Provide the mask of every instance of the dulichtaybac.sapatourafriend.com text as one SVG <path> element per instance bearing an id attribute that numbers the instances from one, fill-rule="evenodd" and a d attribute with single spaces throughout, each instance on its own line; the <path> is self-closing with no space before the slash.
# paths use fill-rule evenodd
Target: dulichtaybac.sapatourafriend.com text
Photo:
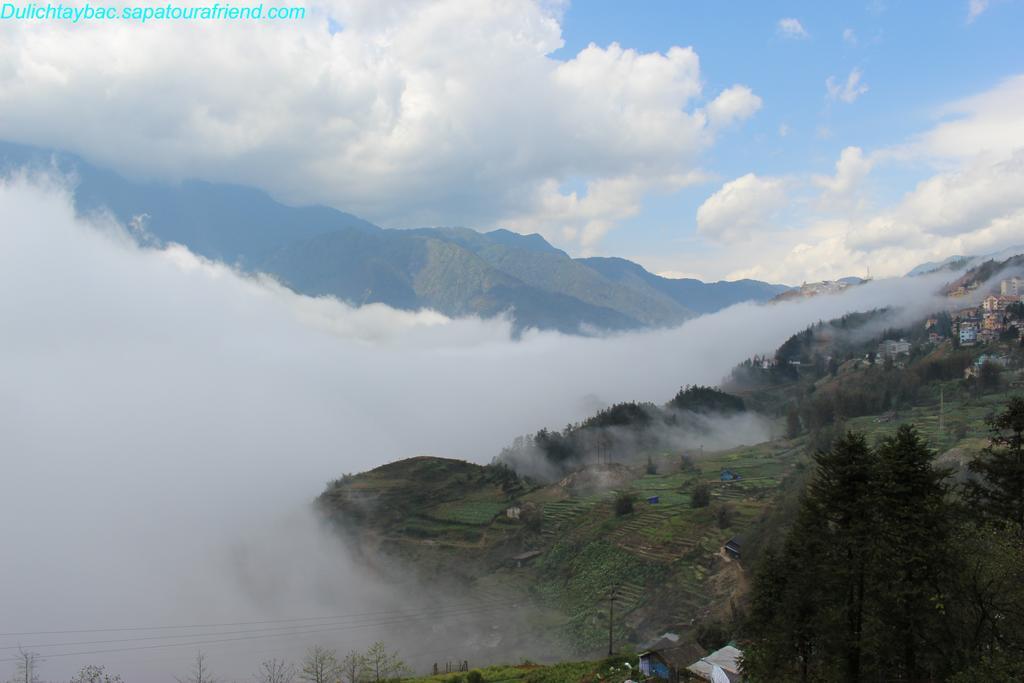
<path id="1" fill-rule="evenodd" d="M 75 23 L 94 21 L 130 21 L 143 23 L 154 21 L 245 21 L 250 20 L 289 21 L 305 19 L 306 7 L 298 6 L 266 6 L 262 3 L 249 5 L 233 5 L 229 3 L 216 3 L 205 5 L 151 4 L 139 6 L 129 5 L 104 5 L 87 3 L 82 5 L 43 3 L 15 3 L 5 2 L 0 4 L 0 20 L 13 21 L 46 21 Z"/>

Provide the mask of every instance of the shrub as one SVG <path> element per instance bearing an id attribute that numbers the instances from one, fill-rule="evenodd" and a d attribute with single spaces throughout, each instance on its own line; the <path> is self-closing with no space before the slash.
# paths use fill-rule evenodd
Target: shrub
<path id="1" fill-rule="evenodd" d="M 707 650 L 716 650 L 725 646 L 730 640 L 728 631 L 724 625 L 717 621 L 702 622 L 698 627 L 696 637 L 698 643 Z"/>
<path id="2" fill-rule="evenodd" d="M 732 507 L 727 504 L 723 504 L 716 509 L 716 521 L 719 528 L 722 529 L 728 528 L 732 523 L 735 515 Z"/>
<path id="3" fill-rule="evenodd" d="M 711 494 L 711 488 L 707 483 L 701 482 L 696 487 L 694 490 L 691 501 L 691 507 L 698 508 L 706 507 L 710 504 Z"/>
<path id="4" fill-rule="evenodd" d="M 634 495 L 628 492 L 620 492 L 615 499 L 615 512 L 617 516 L 623 516 L 633 512 L 635 499 Z"/>
<path id="5" fill-rule="evenodd" d="M 466 683 L 483 683 L 484 677 L 481 671 L 473 669 L 466 676 Z"/>
<path id="6" fill-rule="evenodd" d="M 538 507 L 531 504 L 525 504 L 521 510 L 520 515 L 520 519 L 527 531 L 534 533 L 541 533 L 543 526 L 543 511 Z"/>

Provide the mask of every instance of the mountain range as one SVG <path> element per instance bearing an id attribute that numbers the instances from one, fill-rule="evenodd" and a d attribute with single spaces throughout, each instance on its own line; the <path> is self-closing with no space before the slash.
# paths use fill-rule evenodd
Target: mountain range
<path id="1" fill-rule="evenodd" d="M 537 234 L 525 235 L 502 229 L 484 232 L 458 227 L 384 229 L 356 216 L 325 206 L 294 207 L 282 204 L 261 190 L 229 184 L 189 181 L 176 184 L 133 181 L 70 154 L 10 143 L 0 143 L 0 172 L 21 168 L 53 171 L 73 179 L 75 208 L 82 216 L 105 210 L 123 223 L 144 226 L 145 233 L 161 243 L 176 242 L 205 257 L 225 261 L 245 271 L 270 273 L 295 291 L 312 296 L 330 295 L 355 305 L 382 303 L 402 309 L 430 308 L 451 316 L 512 314 L 517 329 L 532 327 L 574 333 L 667 326 L 744 301 L 768 301 L 790 287 L 753 280 L 708 282 L 661 277 L 626 259 L 601 257 L 573 258 Z"/>

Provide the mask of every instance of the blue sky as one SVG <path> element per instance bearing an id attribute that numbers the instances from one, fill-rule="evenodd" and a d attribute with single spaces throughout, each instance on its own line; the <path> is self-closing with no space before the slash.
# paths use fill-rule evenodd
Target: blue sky
<path id="1" fill-rule="evenodd" d="M 131 177 L 176 181 L 193 178 L 255 186 L 290 204 L 328 204 L 391 228 L 448 225 L 538 233 L 573 255 L 626 256 L 659 273 L 712 279 L 750 277 L 790 284 L 866 273 L 897 276 L 926 260 L 993 252 L 1024 242 L 1024 72 L 1018 33 L 1024 25 L 1024 0 L 948 0 L 941 2 L 639 2 L 540 0 L 308 0 L 306 20 L 287 22 L 0 22 L 0 139 L 63 149 Z"/>
<path id="2" fill-rule="evenodd" d="M 724 180 L 754 171 L 759 174 L 830 173 L 841 150 L 851 144 L 870 150 L 897 144 L 934 125 L 943 104 L 995 87 L 1001 80 L 1024 71 L 1024 51 L 1020 44 L 1024 20 L 1024 2 L 994 2 L 969 23 L 967 2 L 788 2 L 784 3 L 662 2 L 623 3 L 612 0 L 594 0 L 570 5 L 561 24 L 566 45 L 553 55 L 568 58 L 591 42 L 603 45 L 614 42 L 640 50 L 664 52 L 674 45 L 693 46 L 699 55 L 707 92 L 714 93 L 737 82 L 746 84 L 765 101 L 761 110 L 732 135 L 724 136 L 705 157 L 704 166 Z M 650 198 L 643 211 L 609 234 L 604 245 L 607 252 L 631 256 L 658 268 L 671 270 L 672 252 L 707 249 L 696 233 L 695 210 L 718 185 L 714 180 L 667 196 Z M 920 168 L 898 167 L 880 171 L 874 179 L 878 198 L 897 199 L 925 175 Z M 844 78 L 856 67 L 870 89 L 851 104 L 828 101 L 825 83 L 828 77 Z M 777 26 L 782 18 L 796 18 L 808 34 L 802 38 L 786 37 Z M 779 135 L 781 125 L 789 129 L 785 136 Z"/>

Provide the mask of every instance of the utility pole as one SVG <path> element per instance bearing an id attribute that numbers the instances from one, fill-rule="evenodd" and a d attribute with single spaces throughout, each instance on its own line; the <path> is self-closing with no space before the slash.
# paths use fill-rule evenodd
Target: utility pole
<path id="1" fill-rule="evenodd" d="M 614 601 L 616 597 L 618 585 L 612 584 L 609 590 L 609 614 L 608 655 L 609 657 L 613 656 L 613 641 L 614 607 Z"/>
<path id="2" fill-rule="evenodd" d="M 939 427 L 939 433 L 938 437 L 941 439 L 944 433 L 944 388 L 940 386 L 940 404 Z"/>

